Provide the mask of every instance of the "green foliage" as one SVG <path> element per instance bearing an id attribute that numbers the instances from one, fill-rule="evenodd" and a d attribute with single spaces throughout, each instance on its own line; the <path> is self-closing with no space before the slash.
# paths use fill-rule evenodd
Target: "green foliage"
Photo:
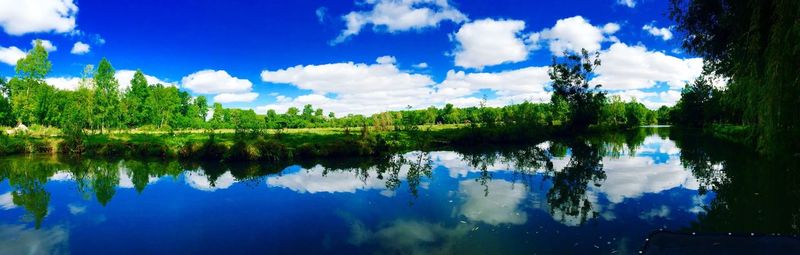
<path id="1" fill-rule="evenodd" d="M 120 123 L 121 118 L 119 108 L 119 97 L 118 82 L 114 77 L 115 71 L 108 60 L 103 58 L 100 62 L 94 76 L 95 92 L 94 98 L 95 102 L 95 109 L 94 113 L 95 122 L 102 131 L 107 128 L 117 127 Z"/>
<path id="2" fill-rule="evenodd" d="M 688 52 L 703 57 L 707 72 L 729 78 L 728 88 L 721 100 L 729 105 L 722 109 L 727 115 L 727 121 L 735 124 L 741 122 L 752 126 L 761 152 L 800 151 L 800 116 L 797 105 L 800 101 L 800 81 L 797 77 L 800 66 L 800 38 L 800 1 L 786 0 L 671 0 L 670 17 L 676 21 L 678 31 L 684 34 L 683 46 Z"/>
<path id="3" fill-rule="evenodd" d="M 600 85 L 590 86 L 589 81 L 593 75 L 593 70 L 600 65 L 599 53 L 596 54 L 594 58 L 590 58 L 587 51 L 583 49 L 580 54 L 571 54 L 567 52 L 564 53 L 565 57 L 561 58 L 554 57 L 548 73 L 550 77 L 553 91 L 553 95 L 551 101 L 557 110 L 553 112 L 553 116 L 558 116 L 566 112 L 561 108 L 565 101 L 569 106 L 569 126 L 574 129 L 584 129 L 593 124 L 597 124 L 600 116 L 600 110 L 605 102 L 605 92 L 599 91 Z"/>

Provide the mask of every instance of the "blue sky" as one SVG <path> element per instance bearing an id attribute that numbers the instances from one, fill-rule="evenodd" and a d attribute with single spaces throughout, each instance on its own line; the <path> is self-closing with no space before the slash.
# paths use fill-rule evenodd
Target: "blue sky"
<path id="1" fill-rule="evenodd" d="M 368 113 L 411 106 L 419 108 L 451 102 L 460 106 L 477 105 L 485 95 L 490 105 L 503 105 L 525 101 L 542 101 L 548 99 L 546 67 L 554 53 L 585 48 L 600 52 L 604 64 L 594 80 L 612 93 L 641 101 L 651 108 L 675 103 L 682 83 L 700 74 L 702 60 L 680 53 L 680 44 L 666 16 L 668 2 L 651 0 L 563 1 L 546 2 L 514 0 L 477 1 L 413 0 L 271 1 L 235 1 L 183 0 L 173 1 L 25 0 L 21 1 L 0 0 L 0 76 L 14 76 L 14 61 L 31 48 L 31 40 L 45 39 L 56 48 L 49 54 L 54 66 L 47 82 L 64 89 L 73 89 L 85 65 L 95 64 L 105 56 L 117 70 L 122 88 L 129 82 L 133 70 L 141 69 L 151 81 L 179 86 L 195 95 L 204 95 L 229 107 L 251 108 L 263 113 L 270 108 L 281 112 L 290 107 L 309 103 L 337 113 Z"/>

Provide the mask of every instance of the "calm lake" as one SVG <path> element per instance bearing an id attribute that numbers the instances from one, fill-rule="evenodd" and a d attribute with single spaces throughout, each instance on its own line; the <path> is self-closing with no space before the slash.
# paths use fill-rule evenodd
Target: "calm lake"
<path id="1" fill-rule="evenodd" d="M 664 128 L 650 128 L 627 133 L 566 140 L 556 140 L 524 146 L 405 153 L 381 158 L 330 159 L 310 162 L 227 164 L 222 163 L 118 159 L 110 160 L 57 158 L 50 156 L 0 158 L 0 254 L 347 254 L 590 254 L 637 254 L 653 232 L 774 236 L 795 236 L 800 230 L 800 181 L 797 168 L 786 162 L 763 160 L 740 147 Z"/>

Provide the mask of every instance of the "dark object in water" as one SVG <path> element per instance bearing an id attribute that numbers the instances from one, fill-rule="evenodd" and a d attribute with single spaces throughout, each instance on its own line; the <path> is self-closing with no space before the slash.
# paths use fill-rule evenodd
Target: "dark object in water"
<path id="1" fill-rule="evenodd" d="M 684 255 L 699 254 L 703 255 L 720 254 L 769 254 L 773 255 L 790 254 L 800 254 L 800 239 L 794 237 L 782 236 L 758 235 L 702 234 L 685 234 L 659 231 L 650 235 L 642 250 L 644 254 L 680 254 Z"/>

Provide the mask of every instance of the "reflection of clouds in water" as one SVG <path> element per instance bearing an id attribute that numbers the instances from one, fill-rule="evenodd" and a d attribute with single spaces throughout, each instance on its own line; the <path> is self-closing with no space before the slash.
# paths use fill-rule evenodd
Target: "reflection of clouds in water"
<path id="1" fill-rule="evenodd" d="M 635 198 L 640 196 L 645 193 L 658 193 L 672 188 L 679 187 L 695 190 L 699 188 L 698 182 L 691 172 L 683 168 L 678 159 L 674 157 L 663 164 L 655 164 L 652 158 L 646 157 L 631 157 L 629 158 L 604 158 L 603 162 L 604 168 L 607 178 L 602 182 L 600 188 L 590 184 L 591 189 L 605 194 L 609 201 L 613 203 L 619 203 L 628 198 Z"/>
<path id="2" fill-rule="evenodd" d="M 449 151 L 439 151 L 435 152 L 431 152 L 430 154 L 435 166 L 445 166 L 449 171 L 449 175 L 451 178 L 466 177 L 471 172 L 480 172 L 480 169 L 476 169 L 463 159 L 462 155 L 458 153 Z M 486 170 L 490 172 L 505 170 L 509 170 L 509 166 L 498 161 L 495 161 L 488 165 Z"/>
<path id="3" fill-rule="evenodd" d="M 202 168 L 200 168 L 196 171 L 186 172 L 184 175 L 185 182 L 191 187 L 199 190 L 206 191 L 214 191 L 220 189 L 226 189 L 233 185 L 236 181 L 235 179 L 229 171 L 221 175 L 215 180 L 213 184 L 210 181 Z"/>
<path id="4" fill-rule="evenodd" d="M 268 178 L 266 182 L 269 187 L 281 187 L 302 193 L 315 193 L 322 192 L 333 193 L 340 192 L 353 193 L 359 190 L 386 189 L 385 175 L 384 180 L 378 179 L 376 169 L 371 169 L 367 170 L 368 176 L 366 179 L 359 175 L 359 171 L 339 170 L 331 170 L 324 174 L 325 169 L 322 165 L 318 165 L 312 168 L 301 170 L 296 172 L 274 177 Z M 409 165 L 403 165 L 398 174 L 399 180 L 405 180 L 409 169 Z M 385 196 L 392 196 L 396 193 L 389 191 L 385 192 L 380 193 Z"/>
<path id="5" fill-rule="evenodd" d="M 358 221 L 354 221 L 351 226 L 351 235 L 348 243 L 358 246 L 369 244 L 378 245 L 383 251 L 378 253 L 403 254 L 452 254 L 458 240 L 469 232 L 472 226 L 471 224 L 459 224 L 453 228 L 449 228 L 438 224 L 400 219 L 392 222 L 387 226 L 373 231 L 369 229 L 362 223 Z"/>
<path id="6" fill-rule="evenodd" d="M 70 213 L 73 215 L 79 215 L 85 213 L 87 207 L 84 205 L 83 205 L 71 203 L 67 205 L 68 208 Z"/>
<path id="7" fill-rule="evenodd" d="M 72 175 L 70 172 L 66 171 L 58 171 L 52 176 L 48 178 L 51 181 L 66 181 L 73 180 Z"/>
<path id="8" fill-rule="evenodd" d="M 488 182 L 486 187 L 473 180 L 465 180 L 460 182 L 459 187 L 459 191 L 463 196 L 464 203 L 460 209 L 460 213 L 472 221 L 479 221 L 493 225 L 497 225 L 506 223 L 513 224 L 524 224 L 527 220 L 527 214 L 519 209 L 520 204 L 525 198 L 527 194 L 527 190 L 525 186 L 519 184 L 515 185 L 511 182 L 503 180 L 493 180 Z M 488 195 L 485 193 L 488 188 Z"/>
<path id="9" fill-rule="evenodd" d="M 8 192 L 1 195 L 0 196 L 0 208 L 7 210 L 13 209 L 17 207 L 13 202 L 13 197 L 11 192 Z"/>
<path id="10" fill-rule="evenodd" d="M 696 195 L 692 197 L 692 207 L 687 210 L 691 213 L 697 214 L 704 213 L 706 212 L 705 206 L 706 207 L 707 207 L 707 203 L 705 202 L 706 198 L 706 195 Z"/>
<path id="11" fill-rule="evenodd" d="M 123 188 L 135 188 L 135 186 L 133 182 L 132 177 L 130 174 L 131 171 L 125 167 L 126 166 L 121 165 L 119 171 L 119 182 L 118 187 Z M 148 176 L 148 184 L 152 184 L 161 179 L 152 176 Z"/>
<path id="12" fill-rule="evenodd" d="M 641 146 L 637 149 L 636 153 L 648 153 L 665 154 L 670 156 L 679 155 L 680 151 L 675 142 L 671 140 L 662 138 L 657 135 L 652 135 L 645 138 Z"/>
<path id="13" fill-rule="evenodd" d="M 68 254 L 69 234 L 65 228 L 60 226 L 36 230 L 31 228 L 27 228 L 23 225 L 0 225 L 0 254 L 26 254 L 30 255 L 43 254 Z"/>
<path id="14" fill-rule="evenodd" d="M 666 205 L 662 205 L 661 207 L 654 208 L 648 211 L 642 213 L 639 217 L 639 218 L 647 220 L 652 220 L 656 218 L 668 218 L 670 214 L 670 209 Z"/>

